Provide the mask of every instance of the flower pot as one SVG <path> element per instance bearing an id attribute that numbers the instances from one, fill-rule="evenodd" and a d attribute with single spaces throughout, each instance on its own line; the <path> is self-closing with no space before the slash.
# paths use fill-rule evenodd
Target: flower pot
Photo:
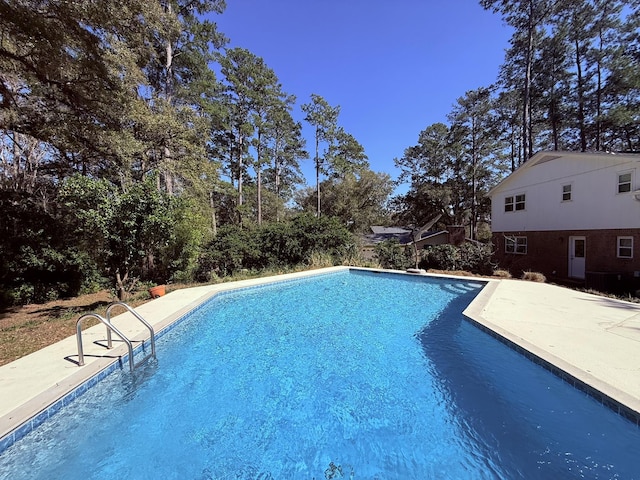
<path id="1" fill-rule="evenodd" d="M 166 294 L 166 289 L 165 285 L 160 285 L 148 289 L 148 292 L 150 296 L 155 299 Z"/>

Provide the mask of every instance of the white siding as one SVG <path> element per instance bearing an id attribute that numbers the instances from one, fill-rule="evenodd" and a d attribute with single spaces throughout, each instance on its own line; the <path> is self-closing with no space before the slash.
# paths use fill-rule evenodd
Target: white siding
<path id="1" fill-rule="evenodd" d="M 636 194 L 640 199 L 640 158 L 618 157 L 587 154 L 581 157 L 575 154 L 538 163 L 512 175 L 509 179 L 492 191 L 492 228 L 493 232 L 506 231 L 531 231 L 636 228 L 640 227 L 640 202 L 634 198 Z M 526 194 L 526 209 L 521 211 L 504 212 L 504 198 L 513 195 Z M 618 173 L 632 172 L 632 192 L 617 194 Z M 563 185 L 571 184 L 572 200 L 562 201 Z"/>

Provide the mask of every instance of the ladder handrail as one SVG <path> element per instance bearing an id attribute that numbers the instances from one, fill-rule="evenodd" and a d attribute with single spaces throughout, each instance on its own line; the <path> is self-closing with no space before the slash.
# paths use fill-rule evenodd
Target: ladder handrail
<path id="1" fill-rule="evenodd" d="M 156 357 L 155 338 L 155 333 L 153 328 L 151 324 L 144 319 L 140 314 L 127 304 L 121 301 L 111 303 L 106 310 L 106 317 L 107 321 L 111 322 L 111 311 L 114 307 L 118 306 L 122 306 L 127 310 L 137 319 L 148 329 L 150 334 L 151 352 L 151 356 L 155 358 Z M 107 328 L 107 334 L 108 348 L 112 348 L 111 332 Z"/>
<path id="2" fill-rule="evenodd" d="M 118 329 L 108 320 L 95 313 L 89 313 L 81 316 L 76 323 L 77 337 L 78 355 L 79 359 L 78 363 L 79 367 L 84 365 L 84 355 L 81 336 L 81 331 L 82 321 L 88 318 L 96 318 L 102 323 L 107 326 L 108 332 L 112 331 L 122 339 L 126 343 L 129 353 L 129 358 L 130 370 L 132 373 L 134 368 L 133 359 L 133 347 L 131 341 Z"/>
<path id="3" fill-rule="evenodd" d="M 81 316 L 76 323 L 76 331 L 78 351 L 78 365 L 82 367 L 85 363 L 81 334 L 82 336 L 82 322 L 87 318 L 94 318 L 98 320 L 107 327 L 107 348 L 113 348 L 112 341 L 112 332 L 116 334 L 127 346 L 129 354 L 129 359 L 130 371 L 133 372 L 135 366 L 134 361 L 134 355 L 132 342 L 116 327 L 113 324 L 111 320 L 111 310 L 117 306 L 122 306 L 127 310 L 146 327 L 150 331 L 151 354 L 141 359 L 139 363 L 144 361 L 151 357 L 156 358 L 155 339 L 155 333 L 153 327 L 131 307 L 125 303 L 118 301 L 110 304 L 106 310 L 106 318 L 94 313 L 88 313 Z"/>

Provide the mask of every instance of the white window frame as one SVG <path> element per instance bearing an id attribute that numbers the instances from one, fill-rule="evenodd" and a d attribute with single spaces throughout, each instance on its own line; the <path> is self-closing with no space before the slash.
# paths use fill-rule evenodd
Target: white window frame
<path id="1" fill-rule="evenodd" d="M 526 194 L 524 193 L 514 195 L 506 196 L 504 204 L 504 213 L 510 213 L 525 210 L 526 204 Z"/>
<path id="2" fill-rule="evenodd" d="M 617 258 L 628 259 L 633 259 L 633 240 L 634 240 L 632 236 L 617 236 Z M 625 241 L 629 241 L 630 245 L 621 245 Z M 628 252 L 628 254 L 623 254 L 623 250 L 626 253 Z"/>
<path id="3" fill-rule="evenodd" d="M 617 172 L 617 186 L 616 188 L 617 194 L 622 194 L 629 193 L 633 191 L 633 171 L 627 171 L 623 172 Z M 629 180 L 621 181 L 621 177 L 629 175 Z M 621 190 L 621 187 L 628 185 L 624 190 Z"/>
<path id="4" fill-rule="evenodd" d="M 512 254 L 523 255 L 527 254 L 527 236 L 505 236 L 505 253 Z"/>
<path id="5" fill-rule="evenodd" d="M 566 184 L 562 185 L 562 202 L 568 202 L 572 201 L 572 184 L 570 183 L 571 184 Z"/>
<path id="6" fill-rule="evenodd" d="M 504 206 L 504 210 L 506 213 L 513 212 L 515 207 L 515 201 L 514 203 L 515 197 L 513 196 L 506 196 L 505 199 Z"/>

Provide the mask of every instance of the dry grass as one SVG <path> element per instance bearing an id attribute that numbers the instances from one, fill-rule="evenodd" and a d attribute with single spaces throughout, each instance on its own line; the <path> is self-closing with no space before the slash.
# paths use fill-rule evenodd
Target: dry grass
<path id="1" fill-rule="evenodd" d="M 546 278 L 544 274 L 537 272 L 525 271 L 522 276 L 521 279 L 523 280 L 537 282 L 542 283 L 546 282 Z"/>
<path id="2" fill-rule="evenodd" d="M 309 267 L 314 269 L 319 268 L 323 268 L 330 267 L 334 266 L 334 262 L 332 256 L 328 254 L 324 253 L 316 252 L 312 252 L 310 258 L 308 262 Z"/>
<path id="3" fill-rule="evenodd" d="M 492 276 L 500 278 L 510 279 L 512 276 L 510 272 L 506 270 L 499 269 L 494 271 Z"/>
<path id="4" fill-rule="evenodd" d="M 104 309 L 113 299 L 111 295 L 107 290 L 70 299 L 52 301 L 44 304 L 35 304 L 23 306 L 12 307 L 0 313 L 0 365 L 8 363 L 19 358 L 72 335 L 75 333 L 75 322 L 82 313 Z"/>
<path id="5" fill-rule="evenodd" d="M 432 269 L 428 269 L 427 272 L 430 273 L 435 274 L 450 275 L 470 277 L 482 277 L 482 275 L 475 274 L 470 272 L 461 270 L 457 271 L 445 270 Z"/>
<path id="6" fill-rule="evenodd" d="M 0 312 L 0 365 L 3 365 L 71 336 L 76 334 L 76 321 L 81 315 L 91 312 L 103 314 L 107 306 L 117 299 L 110 290 L 103 290 L 98 292 L 67 299 L 61 299 L 45 303 L 11 307 Z M 150 300 L 150 296 L 146 290 L 142 290 L 130 296 L 127 303 L 134 308 Z M 167 292 L 185 287 L 187 285 L 172 285 L 167 287 Z M 95 324 L 96 320 L 90 319 L 82 325 L 84 329 Z"/>

